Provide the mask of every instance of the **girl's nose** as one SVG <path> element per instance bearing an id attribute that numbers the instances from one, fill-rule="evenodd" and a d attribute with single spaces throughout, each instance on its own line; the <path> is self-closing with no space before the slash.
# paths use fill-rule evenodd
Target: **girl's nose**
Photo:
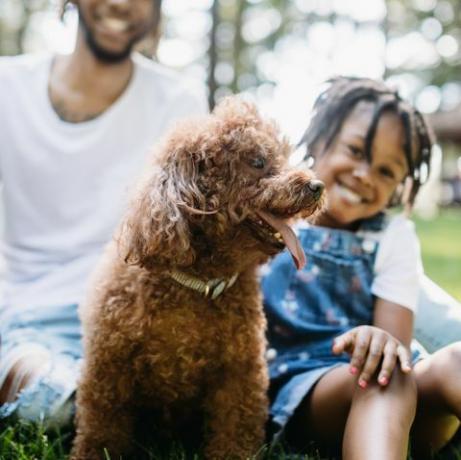
<path id="1" fill-rule="evenodd" d="M 359 180 L 364 184 L 368 186 L 372 185 L 371 171 L 370 166 L 368 163 L 364 163 L 354 169 L 353 173 L 353 177 Z"/>

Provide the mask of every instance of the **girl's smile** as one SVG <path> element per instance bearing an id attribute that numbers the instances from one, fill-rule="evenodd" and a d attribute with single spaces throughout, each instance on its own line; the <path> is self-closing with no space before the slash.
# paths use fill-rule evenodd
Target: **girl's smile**
<path id="1" fill-rule="evenodd" d="M 358 193 L 353 190 L 345 185 L 338 182 L 333 185 L 334 190 L 333 191 L 338 197 L 343 199 L 348 204 L 354 205 L 366 202 L 368 201 Z"/>

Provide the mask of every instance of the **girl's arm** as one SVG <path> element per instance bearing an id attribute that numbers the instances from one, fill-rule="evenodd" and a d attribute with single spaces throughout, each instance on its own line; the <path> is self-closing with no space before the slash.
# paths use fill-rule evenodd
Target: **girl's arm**
<path id="1" fill-rule="evenodd" d="M 422 270 L 422 266 L 419 242 L 412 222 L 402 215 L 397 215 L 392 219 L 381 238 L 374 269 L 375 275 L 371 290 L 375 300 L 372 326 L 359 326 L 336 338 L 333 347 L 333 353 L 348 352 L 351 356 L 350 371 L 358 376 L 358 384 L 365 389 L 370 380 L 376 378 L 381 385 L 387 385 L 396 367 L 400 368 L 403 373 L 411 372 L 411 353 L 409 347 L 411 342 L 413 325 L 413 315 L 412 310 L 417 304 L 419 280 Z"/>
<path id="2" fill-rule="evenodd" d="M 388 332 L 401 342 L 404 345 L 409 348 L 412 339 L 414 315 L 412 311 L 407 308 L 381 298 L 376 298 L 374 312 L 373 325 L 382 329 Z"/>

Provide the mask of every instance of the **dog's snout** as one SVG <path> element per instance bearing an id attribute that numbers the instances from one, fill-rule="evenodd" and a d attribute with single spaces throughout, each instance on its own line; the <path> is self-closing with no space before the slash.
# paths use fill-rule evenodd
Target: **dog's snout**
<path id="1" fill-rule="evenodd" d="M 310 191 L 311 191 L 316 199 L 319 199 L 321 196 L 325 187 L 324 183 L 322 181 L 318 180 L 315 179 L 308 182 L 308 187 Z"/>

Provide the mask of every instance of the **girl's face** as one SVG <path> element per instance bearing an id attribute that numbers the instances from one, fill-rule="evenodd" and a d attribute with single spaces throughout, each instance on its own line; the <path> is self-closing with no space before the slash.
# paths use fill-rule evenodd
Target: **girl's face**
<path id="1" fill-rule="evenodd" d="M 360 101 L 346 118 L 338 135 L 326 152 L 322 153 L 317 149 L 322 149 L 321 141 L 317 146 L 314 169 L 318 178 L 325 183 L 327 194 L 327 202 L 326 211 L 318 217 L 317 224 L 337 228 L 353 228 L 357 221 L 374 215 L 386 208 L 394 192 L 407 174 L 407 163 L 404 150 L 404 128 L 398 116 L 392 112 L 385 112 L 379 120 L 371 149 L 372 156 L 370 164 L 365 155 L 365 138 L 373 115 L 374 103 L 366 101 Z"/>

